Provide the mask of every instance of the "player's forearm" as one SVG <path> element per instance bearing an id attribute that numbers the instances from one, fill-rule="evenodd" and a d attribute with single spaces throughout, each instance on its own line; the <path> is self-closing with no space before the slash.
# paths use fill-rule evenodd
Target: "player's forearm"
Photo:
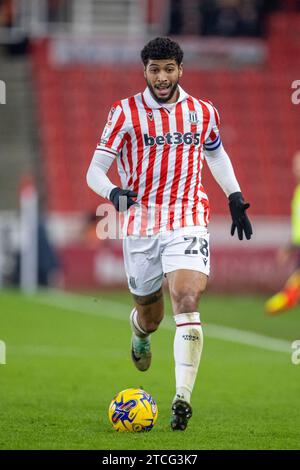
<path id="1" fill-rule="evenodd" d="M 111 192 L 116 186 L 110 180 L 106 175 L 110 167 L 113 162 L 115 157 L 103 152 L 96 150 L 88 170 L 86 177 L 88 186 L 99 195 L 103 197 L 108 199 Z"/>
<path id="2" fill-rule="evenodd" d="M 230 159 L 223 146 L 222 145 L 214 151 L 204 151 L 206 160 L 212 174 L 215 179 L 225 193 L 227 197 L 231 194 L 237 192 L 241 191 L 232 166 Z"/>

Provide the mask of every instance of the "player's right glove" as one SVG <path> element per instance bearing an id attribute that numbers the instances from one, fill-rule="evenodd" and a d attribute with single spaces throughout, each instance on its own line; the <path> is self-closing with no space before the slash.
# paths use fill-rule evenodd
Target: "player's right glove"
<path id="1" fill-rule="evenodd" d="M 115 187 L 110 193 L 109 198 L 115 207 L 118 212 L 126 211 L 128 208 L 137 203 L 131 198 L 133 197 L 137 197 L 137 193 L 133 191 L 126 189 L 122 189 L 118 187 Z M 121 201 L 120 199 L 121 196 Z"/>
<path id="2" fill-rule="evenodd" d="M 250 203 L 245 203 L 243 196 L 241 192 L 235 192 L 229 195 L 229 206 L 232 218 L 231 235 L 233 236 L 237 228 L 238 238 L 243 241 L 243 232 L 245 235 L 247 240 L 251 239 L 252 232 L 252 227 L 249 219 L 245 211 L 250 207 Z"/>

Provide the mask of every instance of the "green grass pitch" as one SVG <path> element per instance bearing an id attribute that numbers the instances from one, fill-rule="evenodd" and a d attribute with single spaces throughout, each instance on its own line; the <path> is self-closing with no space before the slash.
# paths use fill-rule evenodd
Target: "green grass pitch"
<path id="1" fill-rule="evenodd" d="M 174 330 L 169 301 L 166 297 L 166 317 L 157 333 L 152 337 L 153 362 L 149 372 L 141 373 L 131 364 L 129 351 L 130 335 L 128 318 L 131 307 L 131 299 L 128 293 L 102 293 L 88 296 L 42 292 L 30 298 L 13 291 L 5 291 L 0 294 L 0 339 L 6 343 L 6 365 L 0 365 L 0 449 L 7 449 L 219 449 L 300 449 L 300 366 L 291 363 L 291 342 L 300 338 L 300 307 L 275 318 L 268 318 L 263 314 L 263 297 L 214 296 L 207 293 L 199 304 L 205 337 L 204 349 L 192 400 L 194 415 L 185 432 L 172 432 L 169 426 L 170 406 L 174 391 L 173 345 Z M 146 434 L 118 434 L 112 429 L 107 417 L 108 406 L 115 393 L 126 388 L 140 386 L 150 392 L 158 403 L 159 413 L 157 424 L 151 432 Z"/>

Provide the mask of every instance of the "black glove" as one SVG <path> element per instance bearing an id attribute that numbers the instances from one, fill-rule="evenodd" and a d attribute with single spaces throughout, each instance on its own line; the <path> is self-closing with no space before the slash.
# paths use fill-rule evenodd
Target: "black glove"
<path id="1" fill-rule="evenodd" d="M 112 202 L 115 207 L 117 211 L 125 211 L 131 206 L 137 203 L 130 198 L 135 197 L 137 197 L 137 193 L 127 189 L 122 189 L 118 187 L 115 187 L 111 192 L 109 196 L 110 201 Z M 120 210 L 119 204 L 120 204 L 119 198 L 122 196 L 126 196 L 127 198 L 127 203 L 125 207 L 124 207 Z"/>
<path id="2" fill-rule="evenodd" d="M 250 203 L 245 203 L 243 196 L 241 192 L 236 192 L 229 195 L 229 206 L 232 218 L 231 235 L 233 236 L 237 227 L 238 238 L 243 241 L 243 232 L 245 233 L 246 239 L 250 240 L 252 233 L 252 227 L 249 219 L 245 211 L 250 207 Z"/>

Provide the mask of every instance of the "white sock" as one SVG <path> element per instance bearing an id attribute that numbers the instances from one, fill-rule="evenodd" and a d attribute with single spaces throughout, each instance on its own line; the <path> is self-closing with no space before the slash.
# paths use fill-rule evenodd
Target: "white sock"
<path id="1" fill-rule="evenodd" d="M 175 315 L 176 331 L 174 342 L 175 375 L 176 377 L 176 394 L 173 400 L 180 398 L 190 403 L 191 394 L 193 389 L 200 361 L 203 345 L 203 334 L 200 319 L 200 314 L 196 312 Z"/>
<path id="2" fill-rule="evenodd" d="M 148 333 L 143 330 L 140 326 L 138 322 L 138 313 L 136 309 L 137 308 L 133 308 L 130 315 L 130 322 L 132 331 L 137 337 L 142 338 L 146 338 L 149 336 Z"/>

